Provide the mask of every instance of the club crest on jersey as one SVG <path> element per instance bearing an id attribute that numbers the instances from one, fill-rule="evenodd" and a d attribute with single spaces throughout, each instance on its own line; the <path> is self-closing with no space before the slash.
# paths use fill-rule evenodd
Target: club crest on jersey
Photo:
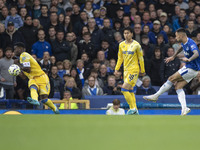
<path id="1" fill-rule="evenodd" d="M 187 52 L 189 49 L 189 47 L 186 47 Z"/>
<path id="2" fill-rule="evenodd" d="M 22 61 L 24 61 L 26 58 L 27 57 L 22 57 Z"/>
<path id="3" fill-rule="evenodd" d="M 193 45 L 191 45 L 191 48 L 194 49 L 196 47 L 193 43 Z"/>

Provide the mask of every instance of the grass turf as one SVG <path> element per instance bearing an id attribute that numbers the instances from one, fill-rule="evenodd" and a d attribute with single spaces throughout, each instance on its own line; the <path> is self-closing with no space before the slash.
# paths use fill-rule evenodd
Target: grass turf
<path id="1" fill-rule="evenodd" d="M 116 116 L 94 115 L 15 115 L 0 115 L 0 146 L 1 150 L 59 150 L 63 149 L 70 150 L 121 150 L 126 149 L 149 150 L 195 150 L 199 149 L 200 133 L 200 116 L 142 116 Z"/>

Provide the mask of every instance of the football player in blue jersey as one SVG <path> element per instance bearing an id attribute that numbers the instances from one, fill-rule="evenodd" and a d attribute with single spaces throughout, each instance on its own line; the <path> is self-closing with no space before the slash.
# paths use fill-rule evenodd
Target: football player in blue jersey
<path id="1" fill-rule="evenodd" d="M 179 28 L 176 32 L 176 40 L 181 43 L 181 48 L 178 50 L 176 52 L 173 56 L 167 58 L 165 61 L 167 63 L 174 60 L 174 59 L 181 51 L 185 51 L 184 52 L 185 57 L 181 60 L 185 62 L 185 66 L 178 70 L 178 71 L 168 78 L 168 79 L 155 94 L 147 96 L 144 96 L 143 98 L 149 101 L 157 101 L 159 96 L 170 89 L 172 86 L 173 85 L 175 84 L 176 94 L 177 92 L 179 102 L 180 102 L 182 109 L 181 115 L 187 115 L 190 111 L 190 107 L 189 109 L 186 105 L 185 91 L 184 93 L 183 87 L 187 84 L 194 78 L 197 76 L 198 72 L 200 69 L 200 52 L 197 45 L 196 44 L 192 39 L 187 37 L 186 32 L 184 28 Z"/>

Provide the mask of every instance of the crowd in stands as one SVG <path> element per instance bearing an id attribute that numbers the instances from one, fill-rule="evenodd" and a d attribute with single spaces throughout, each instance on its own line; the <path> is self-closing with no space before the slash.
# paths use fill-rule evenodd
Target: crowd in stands
<path id="1" fill-rule="evenodd" d="M 164 61 L 165 58 L 173 55 L 180 47 L 180 43 L 176 43 L 175 32 L 178 28 L 182 27 L 186 29 L 188 37 L 192 38 L 200 48 L 200 0 L 0 0 L 0 86 L 12 86 L 11 94 L 7 93 L 7 98 L 25 99 L 28 95 L 28 79 L 23 79 L 18 76 L 14 79 L 1 68 L 2 63 L 8 63 L 7 67 L 12 63 L 10 53 L 13 51 L 15 43 L 20 42 L 24 43 L 26 47 L 26 52 L 30 53 L 39 63 L 44 72 L 48 74 L 50 80 L 51 86 L 50 98 L 55 97 L 62 99 L 64 95 L 65 91 L 70 91 L 71 97 L 81 99 L 88 95 L 121 95 L 121 87 L 123 83 L 123 73 L 121 69 L 116 76 L 113 75 L 115 66 L 117 61 L 119 43 L 123 41 L 123 28 L 131 26 L 135 34 L 133 38 L 141 44 L 143 50 L 146 74 L 146 76 L 140 79 L 142 83 L 134 89 L 137 95 L 146 95 L 153 94 L 167 79 L 171 75 L 185 64 L 179 59 L 185 56 L 182 52 L 174 61 L 167 64 Z M 185 89 L 187 94 L 200 94 L 199 90 L 200 84 L 198 75 Z M 168 94 L 175 94 L 173 87 Z"/>

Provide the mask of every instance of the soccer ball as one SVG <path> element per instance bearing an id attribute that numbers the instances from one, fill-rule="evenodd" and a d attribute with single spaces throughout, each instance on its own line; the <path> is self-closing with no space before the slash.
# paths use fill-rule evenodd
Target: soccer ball
<path id="1" fill-rule="evenodd" d="M 19 75 L 21 71 L 19 66 L 15 64 L 14 64 L 10 66 L 8 70 L 9 74 L 13 76 L 18 76 Z"/>

